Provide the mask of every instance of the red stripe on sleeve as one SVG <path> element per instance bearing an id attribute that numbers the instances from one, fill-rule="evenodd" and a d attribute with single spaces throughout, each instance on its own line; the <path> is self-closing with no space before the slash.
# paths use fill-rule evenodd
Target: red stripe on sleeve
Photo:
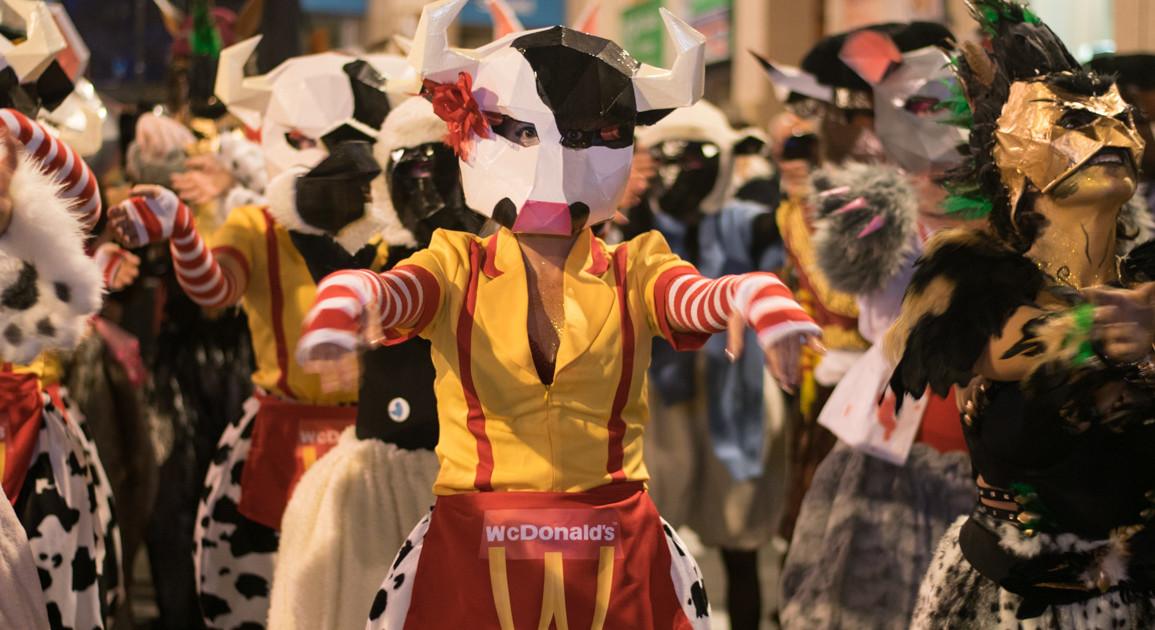
<path id="1" fill-rule="evenodd" d="M 670 295 L 670 287 L 674 280 L 686 275 L 698 275 L 694 268 L 688 265 L 671 268 L 661 274 L 655 283 L 654 296 L 655 312 L 659 329 L 663 337 L 677 350 L 696 350 L 701 348 L 709 338 L 709 333 L 675 331 L 671 325 L 672 318 L 669 311 Z"/>
<path id="2" fill-rule="evenodd" d="M 432 273 L 422 267 L 415 265 L 405 265 L 392 269 L 390 274 L 400 271 L 408 271 L 415 276 L 422 292 L 421 303 L 415 305 L 421 314 L 417 323 L 411 330 L 404 334 L 399 333 L 393 328 L 384 328 L 386 345 L 394 345 L 419 335 L 432 321 L 438 310 L 440 302 L 440 288 Z M 410 284 L 410 290 L 413 291 L 414 287 Z M 412 316 L 406 319 L 401 321 L 408 321 Z"/>

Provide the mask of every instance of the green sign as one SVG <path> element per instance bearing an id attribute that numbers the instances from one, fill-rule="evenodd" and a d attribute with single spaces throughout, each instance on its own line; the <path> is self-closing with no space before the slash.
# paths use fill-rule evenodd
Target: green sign
<path id="1" fill-rule="evenodd" d="M 707 38 L 705 54 L 705 60 L 707 64 L 728 60 L 731 56 L 732 38 L 731 26 L 732 20 L 732 0 L 694 0 L 690 3 L 688 23 Z"/>
<path id="2" fill-rule="evenodd" d="M 622 30 L 623 48 L 640 62 L 662 67 L 663 61 L 663 46 L 665 35 L 665 28 L 658 9 L 662 7 L 662 0 L 650 0 L 623 11 L 621 20 Z"/>

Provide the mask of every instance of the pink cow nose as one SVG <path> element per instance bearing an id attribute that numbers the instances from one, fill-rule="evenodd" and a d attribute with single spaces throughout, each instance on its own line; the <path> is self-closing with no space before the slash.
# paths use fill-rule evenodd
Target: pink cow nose
<path id="1" fill-rule="evenodd" d="M 573 233 L 574 226 L 569 204 L 558 202 L 550 202 L 527 200 L 519 212 L 512 228 L 514 232 L 555 235 L 569 235 Z"/>

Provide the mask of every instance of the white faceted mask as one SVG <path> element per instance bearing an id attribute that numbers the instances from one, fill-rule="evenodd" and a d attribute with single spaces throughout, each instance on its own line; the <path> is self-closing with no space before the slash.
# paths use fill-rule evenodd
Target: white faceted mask
<path id="1" fill-rule="evenodd" d="M 538 94 L 533 71 L 525 57 L 516 49 L 506 48 L 480 68 L 473 88 L 479 106 L 491 121 L 492 132 L 488 138 L 476 137 L 467 158 L 461 162 L 463 188 L 469 206 L 516 232 L 568 235 L 612 218 L 624 193 L 632 157 L 632 135 L 626 137 L 626 146 L 592 145 L 584 148 L 565 146 L 554 114 Z M 511 76 L 517 79 L 510 85 Z"/>

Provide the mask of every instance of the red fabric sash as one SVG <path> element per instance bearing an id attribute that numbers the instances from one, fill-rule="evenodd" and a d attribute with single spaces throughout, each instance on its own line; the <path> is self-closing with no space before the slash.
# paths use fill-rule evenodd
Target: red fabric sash
<path id="1" fill-rule="evenodd" d="M 579 493 L 487 492 L 438 497 L 421 551 L 405 629 L 437 630 L 535 628 L 539 627 L 648 630 L 691 629 L 670 578 L 671 558 L 658 513 L 640 483 L 622 483 Z"/>
<path id="2" fill-rule="evenodd" d="M 344 429 L 355 424 L 357 408 L 353 406 L 314 405 L 284 401 L 273 396 L 256 393 L 261 405 L 254 419 L 250 449 L 242 470 L 241 481 L 241 497 L 237 508 L 246 518 L 280 531 L 281 519 L 290 496 L 301 476 L 317 460 L 337 444 L 339 436 Z"/>
<path id="3" fill-rule="evenodd" d="M 43 402 L 36 374 L 13 374 L 8 364 L 5 369 L 0 372 L 0 468 L 3 491 L 14 505 L 28 473 L 42 423 Z"/>
<path id="4" fill-rule="evenodd" d="M 946 398 L 928 393 L 928 404 L 923 416 L 916 438 L 916 442 L 925 443 L 941 453 L 946 453 L 954 451 L 966 451 L 967 447 L 963 433 L 959 410 L 955 401 L 955 389 L 953 385 Z"/>

